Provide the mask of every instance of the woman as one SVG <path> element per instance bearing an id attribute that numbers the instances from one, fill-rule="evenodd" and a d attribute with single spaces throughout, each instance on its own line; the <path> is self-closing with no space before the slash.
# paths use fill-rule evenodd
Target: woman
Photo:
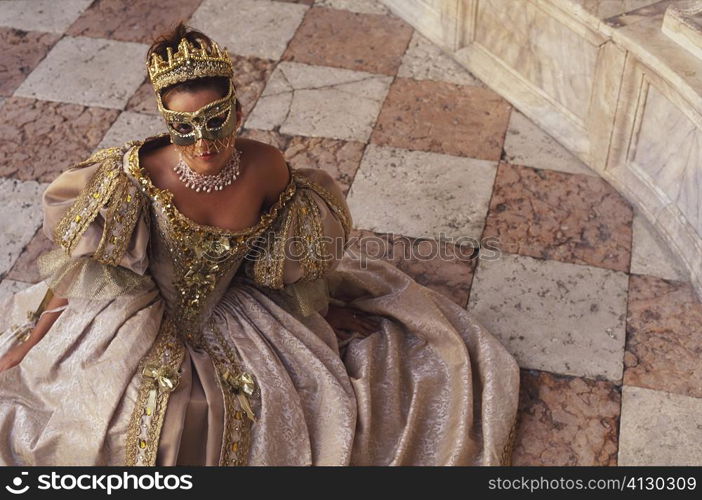
<path id="1" fill-rule="evenodd" d="M 182 25 L 151 47 L 146 64 L 169 133 L 103 150 L 58 176 L 43 193 L 44 232 L 58 247 L 39 261 L 45 280 L 20 292 L 2 304 L 0 394 L 1 463 L 17 465 L 500 465 L 509 463 L 515 427 L 519 384 L 519 367 L 501 344 L 464 310 L 445 297 L 419 284 L 387 262 L 346 254 L 352 222 L 344 196 L 335 181 L 321 169 L 291 169 L 277 148 L 235 135 L 242 121 L 230 57 L 207 37 Z"/>

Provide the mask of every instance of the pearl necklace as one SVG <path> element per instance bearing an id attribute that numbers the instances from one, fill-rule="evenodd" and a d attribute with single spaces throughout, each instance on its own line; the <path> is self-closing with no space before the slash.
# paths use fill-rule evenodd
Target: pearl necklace
<path id="1" fill-rule="evenodd" d="M 235 149 L 231 157 L 222 169 L 218 173 L 214 174 L 204 175 L 194 171 L 190 168 L 184 160 L 182 154 L 179 155 L 179 160 L 173 168 L 178 175 L 180 180 L 188 187 L 198 192 L 202 191 L 207 192 L 214 190 L 221 190 L 226 186 L 230 185 L 239 176 L 240 158 L 241 151 Z"/>

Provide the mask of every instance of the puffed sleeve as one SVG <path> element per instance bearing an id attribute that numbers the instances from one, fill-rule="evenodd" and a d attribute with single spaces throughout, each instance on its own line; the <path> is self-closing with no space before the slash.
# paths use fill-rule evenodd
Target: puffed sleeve
<path id="1" fill-rule="evenodd" d="M 336 181 L 324 170 L 313 168 L 292 169 L 295 191 L 266 232 L 256 242 L 244 264 L 245 274 L 259 285 L 280 291 L 292 307 L 305 316 L 316 310 L 325 314 L 329 298 L 329 292 L 326 276 L 336 268 L 346 249 L 352 225 L 352 218 L 344 196 Z"/>
<path id="2" fill-rule="evenodd" d="M 41 276 L 56 295 L 63 297 L 111 298 L 153 286 L 152 278 L 147 274 L 149 229 L 144 196 L 127 176 L 122 167 L 124 155 L 128 149 L 127 145 L 120 148 L 100 149 L 86 160 L 61 173 L 44 191 L 42 199 L 44 233 L 55 245 L 55 249 L 39 258 L 38 265 Z"/>

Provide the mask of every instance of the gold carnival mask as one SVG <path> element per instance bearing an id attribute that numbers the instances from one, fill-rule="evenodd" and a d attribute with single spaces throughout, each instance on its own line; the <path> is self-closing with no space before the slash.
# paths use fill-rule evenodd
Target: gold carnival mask
<path id="1" fill-rule="evenodd" d="M 217 152 L 224 148 L 228 147 L 236 125 L 235 96 L 233 90 L 233 86 L 230 81 L 228 92 L 226 96 L 210 103 L 193 112 L 173 111 L 165 108 L 159 95 L 157 99 L 158 107 L 168 126 L 169 133 L 174 144 L 185 147 L 193 146 L 201 139 L 209 141 L 213 149 Z"/>
<path id="2" fill-rule="evenodd" d="M 177 52 L 168 47 L 166 61 L 159 54 L 152 54 L 148 66 L 149 77 L 156 93 L 158 108 L 167 123 L 172 142 L 183 149 L 186 154 L 194 152 L 198 141 L 202 139 L 210 142 L 210 149 L 218 152 L 228 147 L 231 142 L 236 124 L 236 92 L 232 81 L 233 67 L 228 51 L 220 49 L 214 41 L 209 45 L 198 39 L 196 45 L 184 38 L 179 42 Z M 194 112 L 179 112 L 166 109 L 161 98 L 161 90 L 177 83 L 205 77 L 226 77 L 229 81 L 229 89 L 226 96 L 206 105 Z"/>

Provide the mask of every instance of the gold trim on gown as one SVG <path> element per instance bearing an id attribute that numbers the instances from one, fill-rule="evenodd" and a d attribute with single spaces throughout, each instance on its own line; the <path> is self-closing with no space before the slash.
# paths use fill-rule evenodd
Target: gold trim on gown
<path id="1" fill-rule="evenodd" d="M 256 224 L 237 232 L 199 224 L 178 212 L 169 191 L 156 187 L 139 164 L 139 151 L 168 138 L 165 134 L 100 151 L 60 175 L 43 193 L 44 232 L 58 247 L 39 261 L 44 280 L 0 303 L 6 313 L 0 321 L 1 332 L 36 307 L 48 287 L 70 302 L 47 334 L 18 365 L 0 374 L 0 438 L 10 445 L 0 452 L 0 464 L 22 465 L 508 465 L 514 440 L 520 371 L 513 357 L 473 316 L 447 298 L 423 286 L 387 262 L 346 253 L 353 220 L 338 184 L 324 170 L 290 168 L 290 183 Z M 352 338 L 341 351 L 335 333 L 323 317 L 330 300 L 379 319 L 380 329 L 367 337 Z M 295 238 L 305 251 L 294 260 L 289 257 L 283 242 Z M 0 354 L 15 342 L 5 334 L 0 335 Z"/>

